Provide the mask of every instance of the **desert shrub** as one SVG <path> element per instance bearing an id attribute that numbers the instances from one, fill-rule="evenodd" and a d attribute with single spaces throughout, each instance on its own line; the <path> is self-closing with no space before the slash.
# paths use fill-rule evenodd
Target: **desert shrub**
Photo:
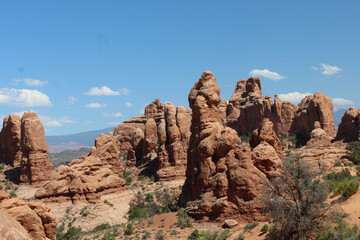
<path id="1" fill-rule="evenodd" d="M 217 240 L 224 240 L 228 238 L 229 238 L 230 234 L 230 229 L 225 229 L 225 230 L 221 232 L 222 233 L 218 236 Z"/>
<path id="2" fill-rule="evenodd" d="M 130 202 L 130 206 L 128 214 L 129 214 L 128 218 L 129 220 L 140 219 L 145 219 L 156 215 L 178 210 L 178 198 L 180 191 L 177 189 L 165 189 L 162 191 L 156 191 L 155 196 L 147 194 L 145 195 L 141 192 L 136 193 L 134 199 Z"/>
<path id="3" fill-rule="evenodd" d="M 3 188 L 3 186 L 0 186 L 0 190 L 4 189 Z"/>
<path id="4" fill-rule="evenodd" d="M 175 230 L 171 230 L 173 231 L 169 234 L 173 236 L 180 234 L 179 233 L 178 231 L 174 229 Z"/>
<path id="5" fill-rule="evenodd" d="M 269 181 L 265 179 L 264 182 L 265 186 L 262 200 L 265 207 L 264 212 L 272 221 L 274 224 L 268 238 L 281 240 L 286 239 L 309 239 L 319 232 L 325 227 L 324 223 L 328 218 L 328 212 L 331 206 L 325 202 L 329 192 L 327 184 L 321 180 L 322 175 L 319 173 L 314 173 L 311 169 L 305 162 L 301 162 L 298 155 L 292 155 L 283 161 L 283 172 L 280 176 Z"/>
<path id="6" fill-rule="evenodd" d="M 178 210 L 178 215 L 177 224 L 180 229 L 184 229 L 187 228 L 192 227 L 191 219 L 192 218 L 188 216 L 188 214 L 181 209 Z"/>
<path id="7" fill-rule="evenodd" d="M 111 207 L 113 207 L 113 204 L 108 201 L 109 200 L 104 200 L 103 202 Z"/>
<path id="8" fill-rule="evenodd" d="M 196 240 L 200 239 L 200 233 L 197 229 L 193 231 L 188 238 L 188 240 Z"/>
<path id="9" fill-rule="evenodd" d="M 155 235 L 155 239 L 158 240 L 164 240 L 165 238 L 165 237 L 162 230 L 159 230 Z"/>
<path id="10" fill-rule="evenodd" d="M 356 192 L 359 186 L 359 181 L 358 177 L 356 177 L 352 176 L 348 168 L 344 169 L 340 172 L 333 172 L 327 175 L 326 178 L 329 185 L 329 189 L 334 193 L 337 194 L 341 194 L 343 197 L 348 198 Z"/>
<path id="11" fill-rule="evenodd" d="M 103 223 L 105 224 L 101 224 L 95 227 L 92 231 L 92 233 L 94 233 L 108 229 L 112 228 L 110 227 L 112 226 L 107 223 Z"/>
<path id="12" fill-rule="evenodd" d="M 131 176 L 132 172 L 131 171 L 128 171 L 124 172 L 122 176 L 119 176 L 125 180 L 127 185 L 130 185 L 132 181 L 133 180 Z"/>
<path id="13" fill-rule="evenodd" d="M 318 240 L 356 240 L 360 239 L 360 233 L 359 229 L 357 225 L 350 227 L 347 222 L 343 219 L 339 217 L 335 218 L 335 225 L 333 228 L 329 228 L 328 230 L 323 232 L 318 235 Z"/>
<path id="14" fill-rule="evenodd" d="M 58 240 L 76 240 L 80 239 L 81 235 L 82 235 L 81 230 L 81 228 L 70 227 L 67 231 L 66 233 L 56 232 L 56 236 Z"/>
<path id="15" fill-rule="evenodd" d="M 16 190 L 14 190 L 10 192 L 11 197 L 17 197 L 17 195 L 15 191 Z"/>
<path id="16" fill-rule="evenodd" d="M 244 232 L 250 231 L 251 230 L 259 225 L 259 223 L 257 222 L 253 222 L 255 223 L 250 223 L 245 226 L 244 228 Z"/>
<path id="17" fill-rule="evenodd" d="M 242 233 L 238 236 L 237 240 L 244 240 L 245 238 L 245 237 Z"/>
<path id="18" fill-rule="evenodd" d="M 1 173 L 4 168 L 5 164 L 3 163 L 1 163 L 0 166 L 0 171 Z"/>
<path id="19" fill-rule="evenodd" d="M 239 135 L 239 137 L 241 141 L 242 142 L 249 143 L 250 140 L 252 135 L 252 132 L 249 132 L 243 135 Z"/>
<path id="20" fill-rule="evenodd" d="M 82 208 L 82 210 L 80 211 L 80 215 L 84 217 L 86 217 L 88 214 L 87 210 L 86 212 L 87 207 L 86 207 Z"/>
<path id="21" fill-rule="evenodd" d="M 111 233 L 107 232 L 107 234 L 106 232 L 102 239 L 103 240 L 115 240 L 115 238 Z"/>
<path id="22" fill-rule="evenodd" d="M 356 141 L 354 142 L 350 142 L 346 147 L 346 149 L 350 151 L 349 155 L 348 153 L 348 158 L 355 164 L 359 164 L 360 162 L 360 141 Z"/>
<path id="23" fill-rule="evenodd" d="M 341 162 L 337 161 L 336 161 L 334 165 L 334 167 L 340 167 L 341 166 Z"/>
<path id="24" fill-rule="evenodd" d="M 144 181 L 146 178 L 146 176 L 142 175 L 138 175 L 138 176 L 137 180 L 140 181 Z"/>
<path id="25" fill-rule="evenodd" d="M 219 240 L 220 238 L 219 233 L 218 231 L 202 230 L 203 231 L 194 230 L 188 238 L 190 240 Z M 221 239 L 225 239 L 227 238 L 223 238 Z"/>
<path id="26" fill-rule="evenodd" d="M 132 235 L 134 233 L 134 229 L 132 224 L 130 223 L 128 223 L 125 227 L 124 231 L 124 235 Z"/>
<path id="27" fill-rule="evenodd" d="M 260 232 L 264 234 L 267 233 L 269 231 L 269 227 L 268 224 L 267 224 L 263 225 L 263 226 L 260 231 L 262 231 Z"/>

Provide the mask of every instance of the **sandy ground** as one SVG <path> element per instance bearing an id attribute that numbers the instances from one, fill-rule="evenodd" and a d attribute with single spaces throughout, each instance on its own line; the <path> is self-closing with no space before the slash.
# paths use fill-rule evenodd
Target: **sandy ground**
<path id="1" fill-rule="evenodd" d="M 360 192 L 358 188 L 358 191 L 348 199 L 344 202 L 339 205 L 349 214 L 349 222 L 352 224 L 350 225 L 357 224 L 359 227 L 360 225 Z"/>

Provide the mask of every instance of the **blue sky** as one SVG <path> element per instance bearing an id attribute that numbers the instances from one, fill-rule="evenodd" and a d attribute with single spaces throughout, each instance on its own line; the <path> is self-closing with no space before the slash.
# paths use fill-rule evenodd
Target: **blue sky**
<path id="1" fill-rule="evenodd" d="M 213 71 L 221 88 L 221 97 L 228 100 L 233 92 L 237 81 L 254 75 L 262 78 L 263 95 L 283 94 L 281 98 L 296 101 L 305 95 L 319 91 L 334 99 L 336 109 L 347 108 L 351 105 L 360 106 L 360 74 L 359 60 L 360 52 L 360 1 L 312 1 L 156 1 L 94 1 L 90 0 L 66 1 L 6 1 L 0 0 L 0 118 L 12 113 L 19 113 L 29 110 L 37 112 L 44 124 L 47 135 L 58 135 L 98 129 L 114 126 L 127 119 L 140 114 L 145 105 L 158 98 L 163 102 L 169 101 L 177 105 L 188 106 L 187 97 L 192 86 L 205 70 Z"/>

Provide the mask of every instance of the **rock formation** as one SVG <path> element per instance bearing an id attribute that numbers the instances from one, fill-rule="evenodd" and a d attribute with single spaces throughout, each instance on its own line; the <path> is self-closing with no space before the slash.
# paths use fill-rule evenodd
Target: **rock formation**
<path id="1" fill-rule="evenodd" d="M 21 120 L 21 144 L 22 158 L 20 166 L 20 181 L 24 183 L 28 183 L 34 185 L 40 185 L 49 180 L 54 173 L 54 169 L 48 157 L 48 152 L 49 152 L 47 143 L 45 139 L 45 134 L 43 126 L 36 113 L 32 112 L 25 112 Z"/>
<path id="2" fill-rule="evenodd" d="M 322 129 L 325 130 L 330 137 L 334 138 L 336 134 L 334 122 L 333 110 L 333 106 L 331 98 L 327 97 L 322 93 L 317 92 L 313 95 L 308 96 L 303 99 L 302 102 L 298 105 L 298 109 L 295 113 L 295 115 L 291 129 L 291 132 L 297 135 L 298 139 L 303 140 L 304 142 L 310 139 L 310 134 L 314 127 L 315 122 L 318 121 Z"/>
<path id="3" fill-rule="evenodd" d="M 190 133 L 190 125 L 191 117 L 190 110 L 182 106 L 176 107 L 171 103 L 167 102 L 165 105 L 165 119 L 162 120 L 158 126 L 158 142 L 159 140 L 158 155 L 159 169 L 157 172 L 157 176 L 159 180 L 168 180 L 185 176 L 185 172 L 187 157 L 187 152 Z"/>
<path id="4" fill-rule="evenodd" d="M 120 151 L 118 149 L 117 142 L 113 136 L 113 134 L 111 131 L 108 135 L 102 134 L 95 140 L 95 146 L 93 146 L 88 154 L 82 157 L 84 159 L 89 156 L 93 156 L 98 158 L 102 161 L 104 165 L 110 165 L 113 172 L 119 174 L 123 173 L 124 170 L 120 163 L 119 156 Z"/>
<path id="5" fill-rule="evenodd" d="M 21 121 L 19 115 L 12 114 L 4 118 L 2 130 L 0 134 L 1 158 L 5 162 L 10 165 L 16 167 L 20 166 L 22 155 L 20 147 L 21 141 Z"/>
<path id="6" fill-rule="evenodd" d="M 347 142 L 356 141 L 360 141 L 360 108 L 359 110 L 353 107 L 352 107 L 346 111 L 343 116 L 340 125 L 339 125 L 337 134 L 336 139 L 339 140 L 343 140 Z"/>
<path id="7" fill-rule="evenodd" d="M 283 148 L 280 141 L 275 132 L 273 129 L 273 123 L 267 118 L 265 118 L 262 122 L 259 129 L 254 130 L 254 131 L 249 142 L 250 145 L 252 149 L 259 145 L 259 144 L 263 142 L 267 142 L 268 144 L 274 148 L 279 158 L 283 158 Z"/>
<path id="8" fill-rule="evenodd" d="M 253 130 L 258 129 L 264 118 L 268 118 L 273 122 L 275 131 L 278 135 L 288 133 L 291 127 L 293 118 L 297 107 L 291 103 L 286 101 L 282 102 L 276 94 L 274 104 L 269 96 L 264 97 L 261 92 L 261 83 L 260 78 L 250 78 L 247 80 L 241 80 L 237 83 L 234 94 L 231 97 L 227 106 L 227 126 L 228 126 L 236 130 L 241 136 L 252 132 Z"/>
<path id="9" fill-rule="evenodd" d="M 16 221 L 12 227 L 12 228 L 16 227 L 16 229 L 20 231 L 14 235 L 11 230 L 7 229 L 5 231 L 0 226 L 0 233 L 2 237 L 6 236 L 5 234 L 12 236 L 20 235 L 20 239 L 52 240 L 56 239 L 55 235 L 56 227 L 56 220 L 52 213 L 50 213 L 50 209 L 42 203 L 38 201 L 27 203 L 24 199 L 12 198 L 4 191 L 0 191 L 0 213 L 4 212 L 7 214 L 0 214 L 3 217 L 12 222 Z M 13 218 L 9 220 L 9 214 Z M 25 229 L 28 236 L 25 235 L 24 230 Z M 17 239 L 19 238 L 10 238 L 5 239 Z M 0 225 L 3 226 L 3 221 Z M 29 236 L 31 238 L 24 238 Z M 20 224 L 22 228 L 18 225 Z"/>
<path id="10" fill-rule="evenodd" d="M 153 118 L 157 115 L 159 114 L 163 114 L 164 112 L 164 107 L 162 103 L 161 103 L 159 99 L 155 99 L 155 101 L 150 104 L 146 106 L 144 113 L 146 118 L 149 119 L 149 118 Z"/>
<path id="11" fill-rule="evenodd" d="M 111 170 L 113 167 L 111 164 L 105 165 L 103 161 L 97 157 L 89 156 L 82 159 L 73 160 L 68 166 L 60 166 L 54 178 L 42 187 L 34 194 L 37 199 L 42 199 L 46 201 L 56 201 L 61 202 L 69 200 L 73 202 L 80 201 L 95 203 L 101 201 L 101 195 L 107 193 L 119 191 L 126 188 L 126 182 Z"/>
<path id="12" fill-rule="evenodd" d="M 311 146 L 315 147 L 318 146 L 323 145 L 327 146 L 330 145 L 333 138 L 329 136 L 327 132 L 323 129 L 322 130 L 320 122 L 316 121 L 314 124 L 314 128 L 311 132 L 310 135 L 310 139 L 306 144 L 306 145 L 311 147 Z"/>
<path id="13" fill-rule="evenodd" d="M 209 71 L 203 73 L 200 79 L 196 82 L 189 95 L 189 103 L 192 110 L 191 133 L 188 156 L 186 179 L 180 198 L 180 202 L 187 212 L 196 218 L 200 218 L 221 219 L 229 217 L 244 221 L 260 220 L 265 218 L 261 215 L 262 206 L 258 200 L 261 195 L 262 181 L 267 176 L 255 166 L 251 158 L 251 154 L 249 150 L 238 145 L 239 139 L 235 130 L 224 126 L 219 107 L 221 100 L 219 95 L 220 89 L 213 74 Z M 259 81 L 253 78 L 248 85 L 247 90 L 257 93 L 260 91 Z M 246 84 L 241 84 L 238 88 L 243 88 Z"/>

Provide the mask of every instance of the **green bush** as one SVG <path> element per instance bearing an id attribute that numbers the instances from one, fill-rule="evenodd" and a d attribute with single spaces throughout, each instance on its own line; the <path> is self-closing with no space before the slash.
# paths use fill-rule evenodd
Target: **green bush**
<path id="1" fill-rule="evenodd" d="M 192 227 L 192 226 L 191 219 L 192 221 L 191 217 L 187 216 L 189 215 L 181 209 L 178 210 L 178 215 L 177 224 L 180 229 L 183 229 Z"/>
<path id="2" fill-rule="evenodd" d="M 132 235 L 134 233 L 134 229 L 132 224 L 130 223 L 128 223 L 125 228 L 124 231 L 124 235 Z"/>
<path id="3" fill-rule="evenodd" d="M 15 197 L 13 198 L 17 197 L 17 195 L 15 191 L 16 190 L 14 190 L 10 192 L 11 197 Z"/>
<path id="4" fill-rule="evenodd" d="M 119 176 L 125 180 L 127 185 L 130 185 L 133 179 L 131 176 L 132 172 L 131 171 L 127 171 L 121 176 Z"/>
<path id="5" fill-rule="evenodd" d="M 115 240 L 115 237 L 111 234 L 108 232 L 103 236 L 102 240 Z"/>
<path id="6" fill-rule="evenodd" d="M 340 167 L 341 166 L 341 162 L 337 161 L 336 161 L 334 165 L 334 167 Z"/>
<path id="7" fill-rule="evenodd" d="M 92 231 L 92 233 L 94 233 L 105 230 L 111 228 L 111 227 L 112 226 L 107 223 L 103 223 L 105 224 L 101 224 L 95 227 Z"/>
<path id="8" fill-rule="evenodd" d="M 162 230 L 159 230 L 155 235 L 155 239 L 158 240 L 164 240 L 165 238 L 165 237 Z"/>
<path id="9" fill-rule="evenodd" d="M 66 233 L 62 233 L 63 229 L 61 232 L 56 231 L 56 236 L 57 240 L 76 240 L 80 239 L 81 235 L 82 235 L 81 230 L 81 228 L 70 227 L 67 231 Z"/>
<path id="10" fill-rule="evenodd" d="M 188 238 L 190 240 L 214 240 L 225 239 L 228 237 L 227 235 L 228 233 L 225 229 L 224 233 L 225 232 L 223 236 L 219 236 L 219 232 L 217 231 L 204 230 L 202 231 L 194 230 Z M 230 231 L 229 229 L 229 234 L 230 236 Z M 226 238 L 223 238 L 224 237 Z"/>
<path id="11" fill-rule="evenodd" d="M 237 239 L 238 240 L 244 240 L 245 238 L 246 237 L 242 234 L 240 234 Z"/>
<path id="12" fill-rule="evenodd" d="M 198 230 L 194 230 L 188 238 L 188 240 L 196 240 L 200 239 L 200 234 Z"/>
<path id="13" fill-rule="evenodd" d="M 229 238 L 230 234 L 230 229 L 224 229 L 226 230 L 222 231 L 220 235 L 217 239 L 218 240 L 224 240 L 228 238 Z"/>
<path id="14" fill-rule="evenodd" d="M 350 151 L 349 155 L 348 153 L 348 158 L 355 164 L 359 164 L 360 162 L 360 141 L 356 141 L 354 142 L 350 142 L 346 147 L 346 149 Z"/>
<path id="15" fill-rule="evenodd" d="M 249 143 L 250 140 L 252 135 L 252 132 L 249 132 L 243 135 L 239 135 L 239 137 L 241 141 L 242 142 Z"/>
<path id="16" fill-rule="evenodd" d="M 128 220 L 142 219 L 146 219 L 153 216 L 173 211 L 177 211 L 178 207 L 178 198 L 180 191 L 177 189 L 165 189 L 162 191 L 157 191 L 155 194 L 155 198 L 153 195 L 149 194 L 144 195 L 140 190 L 135 196 L 130 203 L 129 213 Z"/>
<path id="17" fill-rule="evenodd" d="M 255 223 L 250 223 L 245 226 L 244 228 L 244 232 L 250 231 L 251 230 L 260 224 L 257 222 L 253 222 Z"/>
<path id="18" fill-rule="evenodd" d="M 264 234 L 267 233 L 269 231 L 269 227 L 268 224 L 267 224 L 263 225 L 263 226 L 260 231 L 262 231 L 260 232 Z"/>
<path id="19" fill-rule="evenodd" d="M 329 187 L 330 190 L 336 194 L 341 194 L 343 197 L 348 198 L 356 192 L 359 186 L 359 181 L 358 177 L 352 176 L 348 168 L 344 169 L 340 172 L 333 172 L 329 174 L 326 176 Z"/>
<path id="20" fill-rule="evenodd" d="M 331 228 L 328 230 L 318 235 L 318 240 L 356 240 L 360 239 L 360 233 L 359 229 L 357 225 L 355 225 L 352 227 L 349 226 L 347 222 L 343 219 L 339 217 L 338 216 L 335 220 L 336 225 L 331 229 Z"/>

